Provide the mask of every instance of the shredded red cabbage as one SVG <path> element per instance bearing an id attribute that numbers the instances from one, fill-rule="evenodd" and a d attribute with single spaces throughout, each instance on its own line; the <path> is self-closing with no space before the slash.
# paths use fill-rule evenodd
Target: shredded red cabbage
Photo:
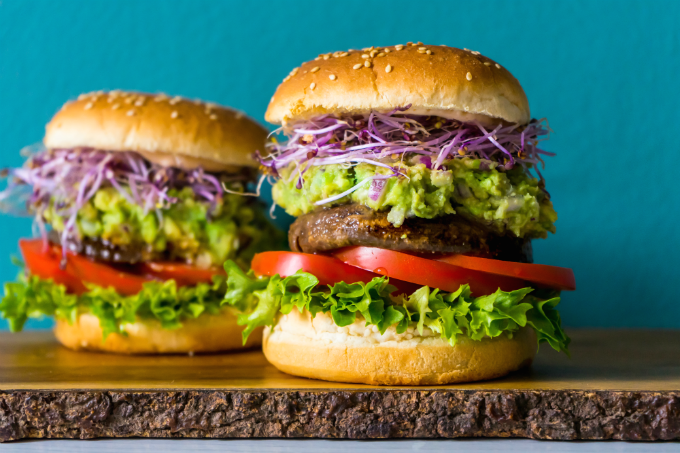
<path id="1" fill-rule="evenodd" d="M 6 171 L 10 179 L 8 186 L 0 195 L 0 203 L 6 206 L 20 201 L 26 201 L 30 211 L 36 213 L 36 220 L 42 236 L 46 240 L 47 235 L 42 215 L 52 202 L 57 214 L 66 219 L 62 237 L 63 251 L 66 252 L 67 239 L 74 235 L 78 211 L 103 187 L 113 187 L 131 203 L 143 207 L 146 213 L 154 209 L 161 218 L 161 209 L 169 207 L 179 200 L 169 195 L 169 190 L 191 187 L 196 196 L 213 203 L 224 195 L 223 183 L 247 179 L 247 175 L 214 175 L 200 169 L 188 170 L 162 166 L 151 163 L 135 152 L 111 152 L 89 149 L 55 149 L 41 150 L 31 154 L 23 167 Z M 20 195 L 29 186 L 31 190 L 28 200 Z"/>
<path id="2" fill-rule="evenodd" d="M 296 170 L 291 176 L 299 178 L 295 187 L 302 188 L 305 171 L 312 166 L 335 164 L 357 165 L 362 162 L 391 169 L 392 173 L 388 177 L 403 176 L 393 164 L 397 160 L 403 160 L 406 156 L 420 155 L 419 162 L 424 164 L 430 169 L 441 169 L 447 159 L 473 158 L 496 162 L 498 170 L 509 170 L 518 164 L 527 169 L 534 169 L 541 180 L 542 176 L 538 168 L 538 163 L 545 165 L 542 156 L 555 154 L 538 148 L 539 142 L 548 138 L 550 130 L 545 119 L 533 120 L 527 125 L 499 125 L 490 129 L 476 123 L 465 123 L 455 120 L 432 116 L 405 115 L 401 113 L 409 109 L 410 105 L 385 113 L 373 112 L 368 115 L 356 116 L 339 116 L 323 115 L 306 122 L 289 125 L 276 131 L 290 137 L 282 144 L 274 140 L 267 145 L 270 154 L 257 157 L 271 176 L 278 177 L 282 169 L 294 163 Z M 374 179 L 368 192 L 371 199 L 378 199 L 385 184 Z M 329 203 L 358 189 L 358 185 L 345 193 L 317 202 L 318 205 Z"/>

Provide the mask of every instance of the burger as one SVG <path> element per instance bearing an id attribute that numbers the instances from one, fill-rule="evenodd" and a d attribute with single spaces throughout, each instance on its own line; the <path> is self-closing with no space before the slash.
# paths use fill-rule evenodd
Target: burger
<path id="1" fill-rule="evenodd" d="M 34 216 L 39 238 L 19 241 L 24 267 L 17 282 L 6 283 L 0 311 L 14 332 L 20 330 L 28 318 L 47 316 L 56 318 L 56 339 L 69 348 L 125 353 L 185 353 L 226 350 L 259 345 L 262 339 L 255 335 L 243 346 L 235 308 L 224 304 L 226 289 L 224 263 L 227 259 L 246 269 L 256 252 L 276 248 L 283 237 L 268 221 L 256 199 L 244 196 L 257 176 L 257 163 L 252 156 L 265 145 L 267 130 L 238 111 L 213 104 L 181 98 L 135 92 L 114 91 L 85 94 L 63 106 L 47 126 L 43 146 L 30 152 L 23 167 L 5 171 L 10 181 L 0 198 L 6 211 L 18 208 Z M 236 302 L 237 309 L 248 309 Z"/>
<path id="2" fill-rule="evenodd" d="M 245 296 L 256 308 L 239 316 L 245 336 L 259 326 L 266 326 L 262 348 L 268 360 L 281 371 L 304 377 L 355 383 L 397 385 L 443 384 L 495 378 L 531 364 L 541 342 L 568 353 L 569 339 L 562 328 L 557 308 L 560 291 L 576 289 L 572 270 L 533 263 L 531 241 L 555 232 L 556 214 L 540 170 L 548 153 L 538 147 L 550 132 L 545 120 L 531 119 L 528 101 L 522 87 L 507 69 L 476 51 L 410 43 L 388 47 L 375 47 L 324 54 L 294 69 L 277 88 L 266 113 L 266 120 L 279 125 L 283 140 L 272 140 L 260 162 L 273 180 L 273 200 L 295 218 L 288 235 L 291 252 L 264 252 L 253 257 L 252 276 L 228 265 L 233 302 Z"/>

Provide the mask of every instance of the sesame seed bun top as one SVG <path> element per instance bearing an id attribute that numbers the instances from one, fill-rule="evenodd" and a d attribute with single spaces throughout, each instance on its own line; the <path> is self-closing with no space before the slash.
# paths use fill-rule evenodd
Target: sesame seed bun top
<path id="1" fill-rule="evenodd" d="M 209 171 L 237 171 L 242 167 L 258 167 L 252 156 L 256 150 L 262 150 L 268 133 L 265 128 L 241 112 L 214 104 L 174 97 L 116 90 L 109 92 L 98 92 L 81 95 L 77 100 L 66 103 L 47 125 L 44 143 L 47 148 L 92 148 L 110 151 L 134 151 L 141 154 L 150 161 L 165 166 L 172 166 L 188 169 L 201 167 Z"/>
<path id="2" fill-rule="evenodd" d="M 373 110 L 385 112 L 411 104 L 411 108 L 406 113 L 442 116 L 463 121 L 478 121 L 484 124 L 493 124 L 501 121 L 524 124 L 531 118 L 528 101 L 520 84 L 508 70 L 478 52 L 443 46 L 411 44 L 323 54 L 294 69 L 279 86 L 271 100 L 265 116 L 266 121 L 277 124 L 290 123 L 325 114 L 364 114 Z"/>

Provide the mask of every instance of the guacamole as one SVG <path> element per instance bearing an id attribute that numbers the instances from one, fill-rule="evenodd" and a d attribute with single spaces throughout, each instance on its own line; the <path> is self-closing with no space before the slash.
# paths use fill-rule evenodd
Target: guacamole
<path id="1" fill-rule="evenodd" d="M 227 194 L 212 203 L 196 197 L 192 189 L 170 190 L 167 195 L 178 198 L 177 202 L 166 208 L 145 212 L 143 207 L 129 202 L 119 191 L 111 187 L 101 188 L 78 212 L 76 223 L 77 237 L 100 238 L 115 245 L 138 245 L 151 248 L 154 252 L 166 252 L 173 257 L 203 267 L 220 266 L 228 259 L 234 259 L 247 266 L 255 253 L 270 248 L 280 248 L 281 236 L 246 196 Z M 58 232 L 63 231 L 66 218 L 58 214 L 53 203 L 43 212 L 43 219 Z"/>
<path id="2" fill-rule="evenodd" d="M 499 170 L 497 163 L 485 160 L 465 158 L 447 160 L 438 170 L 430 169 L 416 157 L 406 162 L 388 162 L 402 174 L 385 180 L 385 188 L 375 200 L 369 196 L 371 180 L 375 175 L 391 175 L 390 169 L 364 163 L 352 166 L 338 164 L 310 167 L 304 174 L 304 182 L 301 189 L 295 188 L 298 182 L 296 167 L 292 165 L 281 171 L 281 177 L 273 187 L 273 200 L 293 216 L 299 216 L 320 207 L 314 203 L 342 193 L 359 184 L 359 188 L 350 194 L 323 206 L 331 206 L 355 202 L 365 205 L 375 210 L 388 210 L 388 220 L 399 228 L 407 217 L 418 217 L 430 219 L 444 215 L 457 213 L 487 225 L 500 233 L 510 232 L 519 237 L 546 238 L 548 232 L 554 233 L 557 215 L 547 194 L 539 185 L 539 180 L 528 174 L 520 165 L 508 171 Z"/>

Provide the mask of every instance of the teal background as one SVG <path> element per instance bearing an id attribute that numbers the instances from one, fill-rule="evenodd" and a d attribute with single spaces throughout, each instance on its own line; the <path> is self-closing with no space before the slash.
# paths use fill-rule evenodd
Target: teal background
<path id="1" fill-rule="evenodd" d="M 100 1 L 0 0 L 0 167 L 21 165 L 20 148 L 41 140 L 45 124 L 64 101 L 90 90 L 124 88 L 196 97 L 235 106 L 262 122 L 267 103 L 278 83 L 294 67 L 322 52 L 414 41 L 470 48 L 489 56 L 513 72 L 525 88 L 535 117 L 548 117 L 555 132 L 546 148 L 558 154 L 549 160 L 544 175 L 558 213 L 557 235 L 535 243 L 536 262 L 574 268 L 579 290 L 564 294 L 561 310 L 566 326 L 639 327 L 680 328 L 680 300 L 677 289 L 680 245 L 680 197 L 677 180 L 680 126 L 680 1 L 449 1 L 441 2 L 301 1 L 273 2 L 174 0 Z M 17 252 L 17 238 L 30 234 L 30 220 L 2 217 L 0 229 L 0 275 L 7 280 L 16 276 L 8 256 Z M 45 328 L 49 320 L 31 324 Z"/>

